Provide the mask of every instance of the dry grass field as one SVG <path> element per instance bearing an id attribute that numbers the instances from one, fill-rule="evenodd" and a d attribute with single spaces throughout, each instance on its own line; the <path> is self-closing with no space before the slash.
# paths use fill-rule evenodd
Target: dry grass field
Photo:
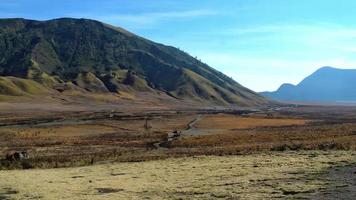
<path id="1" fill-rule="evenodd" d="M 108 163 L 86 167 L 51 169 L 23 170 L 0 171 L 0 199 L 44 199 L 48 200 L 67 199 L 77 200 L 82 199 L 196 199 L 310 199 L 350 198 L 355 197 L 356 182 L 351 178 L 356 169 L 356 153 L 352 151 L 301 151 L 299 152 L 266 153 L 238 156 L 224 156 L 220 157 L 212 156 L 181 158 L 142 162 L 128 163 Z M 341 180 L 336 177 L 332 176 L 336 172 L 350 179 Z"/>
<path id="2" fill-rule="evenodd" d="M 342 107 L 329 109 L 316 107 L 288 108 L 279 110 L 244 111 L 208 109 L 197 110 L 175 109 L 144 110 L 107 109 L 71 110 L 67 108 L 61 111 L 59 107 L 50 112 L 45 109 L 32 110 L 24 109 L 23 105 L 12 112 L 4 108 L 0 109 L 0 200 L 17 199 L 306 199 L 334 199 L 338 197 L 351 198 L 356 191 L 354 177 L 356 161 L 356 115 L 354 109 Z M 25 151 L 31 156 L 27 159 L 18 161 L 5 159 L 7 154 Z M 174 131 L 181 134 L 171 136 Z"/>
<path id="3" fill-rule="evenodd" d="M 271 127 L 299 125 L 305 125 L 309 120 L 301 119 L 271 118 L 249 117 L 244 117 L 233 115 L 219 114 L 217 115 L 210 115 L 206 116 L 195 125 L 196 128 L 201 129 L 244 129 L 260 127 L 267 127 L 265 126 Z"/>
<path id="4" fill-rule="evenodd" d="M 195 124 L 191 132 L 195 131 L 200 134 L 191 134 L 187 137 L 182 137 L 178 140 L 173 141 L 170 147 L 177 149 L 188 148 L 194 151 L 205 152 L 209 152 L 216 155 L 248 153 L 249 152 L 263 151 L 308 150 L 326 150 L 330 149 L 347 150 L 356 150 L 356 124 L 353 118 L 343 119 L 341 114 L 338 119 L 337 117 L 319 119 L 313 117 L 307 118 L 307 116 L 299 117 L 292 115 L 282 115 L 278 113 L 278 117 L 268 117 L 262 118 L 260 115 L 256 116 L 251 115 L 246 117 L 225 114 L 213 115 L 206 115 Z"/>
<path id="5" fill-rule="evenodd" d="M 151 156 L 156 157 L 165 156 L 153 151 L 153 143 L 162 140 L 173 130 L 178 130 L 185 129 L 187 124 L 194 118 L 194 116 L 183 114 L 178 116 L 169 114 L 147 117 L 144 115 L 136 115 L 118 114 L 115 116 L 109 113 L 86 113 L 78 115 L 68 114 L 66 115 L 62 113 L 63 119 L 54 118 L 53 121 L 32 124 L 37 119 L 31 119 L 23 118 L 10 120 L 6 118 L 6 124 L 10 121 L 13 125 L 7 125 L 0 127 L 0 157 L 4 158 L 7 153 L 26 150 L 31 156 L 30 162 L 32 167 L 52 167 L 84 165 L 91 163 L 94 158 L 97 161 L 108 159 L 118 159 L 124 161 L 151 159 Z M 22 167 L 17 163 L 4 163 L 0 167 L 11 168 Z M 145 130 L 146 117 L 149 128 Z"/>
<path id="6" fill-rule="evenodd" d="M 302 150 L 356 150 L 356 117 L 346 109 L 342 114 L 334 115 L 335 110 L 321 112 L 320 118 L 310 113 L 291 110 L 287 111 L 251 113 L 247 115 L 225 111 L 177 111 L 171 110 L 132 112 L 134 111 L 117 111 L 113 110 L 105 111 L 63 111 L 47 112 L 43 110 L 36 112 L 15 113 L 0 112 L 0 168 L 4 169 L 25 168 L 45 168 L 89 165 L 106 160 L 125 161 L 141 161 L 174 157 L 201 155 L 235 155 L 271 151 Z M 8 162 L 4 159 L 7 153 L 26 151 L 32 156 L 25 163 L 15 162 Z M 176 130 L 181 131 L 183 135 L 167 142 L 170 133 Z M 154 144 L 164 144 L 160 149 Z M 145 128 L 146 120 L 148 127 Z"/>

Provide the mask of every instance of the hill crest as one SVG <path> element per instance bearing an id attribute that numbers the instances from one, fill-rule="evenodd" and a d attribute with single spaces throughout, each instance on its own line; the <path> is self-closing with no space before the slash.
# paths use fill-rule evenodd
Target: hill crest
<path id="1" fill-rule="evenodd" d="M 242 86 L 227 76 L 174 47 L 164 45 L 147 40 L 121 28 L 116 27 L 93 20 L 85 19 L 61 18 L 52 20 L 40 21 L 21 19 L 0 19 L 0 36 L 0 76 L 11 76 L 24 79 L 34 80 L 48 88 L 60 87 L 67 88 L 79 88 L 88 92 L 111 93 L 127 92 L 128 93 L 161 91 L 172 97 L 179 99 L 192 99 L 196 101 L 226 105 L 233 104 L 245 106 L 266 104 L 267 100 L 256 93 Z"/>

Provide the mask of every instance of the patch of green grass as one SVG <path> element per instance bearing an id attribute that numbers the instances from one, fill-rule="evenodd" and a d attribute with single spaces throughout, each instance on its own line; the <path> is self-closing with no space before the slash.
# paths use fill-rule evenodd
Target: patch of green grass
<path id="1" fill-rule="evenodd" d="M 35 95 L 38 94 L 43 94 L 49 92 L 49 89 L 48 89 L 44 87 L 40 84 L 32 80 L 25 79 L 12 77 L 0 77 L 0 94 L 2 95 L 17 96 L 23 96 L 31 94 Z"/>

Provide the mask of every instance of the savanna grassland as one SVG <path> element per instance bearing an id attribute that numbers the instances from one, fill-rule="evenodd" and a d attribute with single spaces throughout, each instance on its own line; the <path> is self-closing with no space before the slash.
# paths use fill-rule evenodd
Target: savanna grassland
<path id="1" fill-rule="evenodd" d="M 355 158 L 356 154 L 352 151 L 299 151 L 297 152 L 275 152 L 236 156 L 205 156 L 178 158 L 171 158 L 163 160 L 140 162 L 132 162 L 103 164 L 85 167 L 50 169 L 20 170 L 0 171 L 0 199 L 71 199 L 75 200 L 80 199 L 304 199 L 308 198 L 315 199 L 335 199 L 339 198 L 350 199 L 355 198 L 355 181 L 352 177 L 356 167 Z"/>
<path id="2" fill-rule="evenodd" d="M 46 105 L 46 109 L 32 109 L 20 104 L 7 110 L 3 108 L 0 118 L 0 155 L 1 159 L 0 184 L 0 199 L 267 199 L 292 199 L 299 198 L 323 199 L 339 197 L 351 198 L 356 191 L 354 177 L 356 161 L 356 117 L 354 107 L 311 106 L 251 109 L 228 109 L 212 108 L 208 109 L 164 108 L 157 109 L 137 107 L 131 110 L 123 105 L 120 109 L 113 107 L 87 107 L 72 109 L 71 105 L 60 107 Z M 6 154 L 25 151 L 30 155 L 28 159 L 17 161 L 5 159 Z"/>

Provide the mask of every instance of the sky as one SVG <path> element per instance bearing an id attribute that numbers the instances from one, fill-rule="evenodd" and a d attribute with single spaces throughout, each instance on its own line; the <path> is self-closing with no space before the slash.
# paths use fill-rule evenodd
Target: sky
<path id="1" fill-rule="evenodd" d="M 113 25 L 122 27 L 136 34 L 154 41 L 177 47 L 231 77 L 243 85 L 258 92 L 275 90 L 283 83 L 289 83 L 296 84 L 319 68 L 325 66 L 331 66 L 339 68 L 356 68 L 356 1 L 352 0 L 208 0 L 201 1 L 192 0 L 77 0 L 0 0 L 0 18 L 22 18 L 44 20 L 63 17 L 86 18 L 99 20 Z"/>

